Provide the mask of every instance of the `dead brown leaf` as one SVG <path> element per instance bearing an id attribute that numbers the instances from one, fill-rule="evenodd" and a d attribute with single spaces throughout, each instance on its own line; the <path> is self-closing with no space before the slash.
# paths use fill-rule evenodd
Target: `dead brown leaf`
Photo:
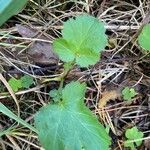
<path id="1" fill-rule="evenodd" d="M 34 42 L 32 46 L 28 49 L 28 53 L 33 61 L 39 64 L 56 64 L 58 62 L 58 58 L 54 53 L 52 49 L 52 45 L 48 43 L 44 42 Z"/>
<path id="2" fill-rule="evenodd" d="M 35 29 L 33 29 L 27 26 L 23 25 L 16 25 L 17 30 L 19 34 L 23 37 L 30 38 L 35 38 L 39 40 L 34 42 L 33 42 L 29 48 L 27 50 L 28 55 L 29 53 L 30 59 L 30 60 L 34 61 L 36 63 L 45 65 L 50 64 L 56 64 L 58 62 L 58 58 L 55 53 L 54 55 L 53 49 L 51 43 L 46 42 L 42 41 L 43 40 L 48 40 L 46 41 L 50 40 L 44 35 Z M 41 42 L 40 40 L 41 39 Z"/>
<path id="3" fill-rule="evenodd" d="M 16 27 L 19 34 L 23 37 L 32 38 L 36 36 L 36 34 L 37 36 L 39 32 L 37 30 L 24 25 L 16 24 Z"/>
<path id="4" fill-rule="evenodd" d="M 147 149 L 150 150 L 150 139 L 148 139 L 144 141 L 144 144 Z M 150 135 L 149 134 L 149 136 L 150 136 Z"/>
<path id="5" fill-rule="evenodd" d="M 119 91 L 115 90 L 110 90 L 112 91 L 106 91 L 102 94 L 102 98 L 100 99 L 98 104 L 98 108 L 102 108 L 105 107 L 105 106 L 107 103 L 108 102 L 111 100 L 114 100 L 121 96 L 121 93 Z"/>

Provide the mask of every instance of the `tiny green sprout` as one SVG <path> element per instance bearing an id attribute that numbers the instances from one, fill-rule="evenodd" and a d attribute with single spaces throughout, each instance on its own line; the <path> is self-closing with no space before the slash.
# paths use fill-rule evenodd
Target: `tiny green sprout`
<path id="1" fill-rule="evenodd" d="M 131 149 L 132 150 L 136 150 L 135 145 L 137 147 L 141 145 L 142 143 L 142 139 L 144 135 L 141 131 L 138 130 L 136 126 L 130 129 L 127 129 L 125 133 L 125 137 L 128 139 L 124 142 L 124 146 L 126 147 L 130 147 Z M 134 140 L 135 140 L 135 142 L 130 142 Z"/>
<path id="2" fill-rule="evenodd" d="M 60 94 L 59 90 L 53 89 L 55 90 L 51 90 L 49 93 L 49 95 L 53 100 L 55 102 L 59 102 L 61 98 L 61 94 Z"/>
<path id="3" fill-rule="evenodd" d="M 97 19 L 91 16 L 87 15 L 76 16 L 75 20 L 72 18 L 65 22 L 62 32 L 62 38 L 56 39 L 53 43 L 53 47 L 54 51 L 64 63 L 64 71 L 61 76 L 60 85 L 57 91 L 56 89 L 50 91 L 49 94 L 52 98 L 54 102 L 50 103 L 46 106 L 42 107 L 38 112 L 35 117 L 35 125 L 38 132 L 39 139 L 42 145 L 45 150 L 99 150 L 101 149 L 108 150 L 111 144 L 111 139 L 108 133 L 109 131 L 109 127 L 105 128 L 101 125 L 97 119 L 89 109 L 85 106 L 84 101 L 85 94 L 86 90 L 86 84 L 78 81 L 73 81 L 63 87 L 64 80 L 69 71 L 77 64 L 81 67 L 88 67 L 89 65 L 93 65 L 99 61 L 100 53 L 104 49 L 107 44 L 107 36 L 105 35 L 105 31 L 104 24 Z M 91 142 L 91 138 L 93 142 L 95 143 Z"/>
<path id="4" fill-rule="evenodd" d="M 23 88 L 29 88 L 33 83 L 34 82 L 32 77 L 28 76 L 29 75 L 25 75 L 23 76 L 19 79 L 13 78 L 15 77 L 10 78 L 10 80 L 8 82 L 13 91 L 16 92 L 20 89 Z"/>
<path id="5" fill-rule="evenodd" d="M 16 92 L 21 88 L 22 88 L 22 83 L 20 79 L 15 79 L 17 78 L 12 77 L 8 82 L 13 91 Z"/>
<path id="6" fill-rule="evenodd" d="M 148 24 L 144 26 L 141 33 L 140 34 L 138 38 L 138 42 L 141 47 L 145 50 L 149 50 L 150 52 L 150 24 Z"/>
<path id="7" fill-rule="evenodd" d="M 136 90 L 135 92 L 134 88 L 125 87 L 122 91 L 123 99 L 129 101 L 135 96 L 137 95 Z"/>
<path id="8" fill-rule="evenodd" d="M 31 76 L 25 75 L 22 77 L 20 78 L 22 79 L 20 79 L 22 83 L 22 87 L 25 88 L 29 88 L 34 82 L 33 78 Z"/>

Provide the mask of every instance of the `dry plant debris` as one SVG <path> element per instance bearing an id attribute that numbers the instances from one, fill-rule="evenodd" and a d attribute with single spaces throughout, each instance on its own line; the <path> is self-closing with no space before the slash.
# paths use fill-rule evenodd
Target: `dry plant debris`
<path id="1" fill-rule="evenodd" d="M 81 82 L 86 81 L 87 87 L 85 98 L 85 103 L 104 126 L 109 128 L 109 134 L 113 141 L 111 147 L 112 150 L 120 150 L 124 149 L 125 134 L 126 130 L 135 126 L 144 134 L 141 145 L 136 149 L 143 150 L 150 149 L 148 142 L 150 138 L 150 52 L 145 52 L 138 46 L 137 38 L 141 31 L 144 25 L 150 23 L 149 17 L 150 11 L 150 4 L 149 0 L 99 0 L 78 0 L 74 1 L 68 0 L 30 0 L 22 12 L 8 20 L 0 29 L 0 72 L 7 82 L 12 77 L 18 79 L 25 75 L 31 76 L 34 80 L 34 84 L 27 89 L 21 89 L 15 93 L 5 85 L 3 83 L 4 80 L 0 81 L 0 102 L 9 108 L 16 115 L 19 108 L 20 117 L 28 123 L 33 124 L 33 119 L 35 114 L 40 108 L 52 100 L 49 96 L 49 91 L 59 86 L 57 79 L 63 72 L 62 63 L 52 51 L 51 44 L 55 38 L 60 37 L 63 22 L 80 14 L 87 13 L 99 19 L 104 22 L 107 34 L 110 40 L 104 52 L 102 52 L 100 61 L 94 66 L 80 69 L 77 65 L 68 74 L 65 81 L 66 84 L 73 80 L 77 79 Z M 13 120 L 1 113 L 0 116 L 0 132 L 5 131 L 0 139 L 0 149 L 5 150 L 9 149 L 26 150 L 41 150 L 42 146 L 39 142 L 37 135 L 29 129 L 19 125 Z M 121 90 L 125 87 L 133 87 L 138 94 L 130 102 L 124 101 L 121 95 Z M 47 78 L 51 81 L 45 82 Z"/>

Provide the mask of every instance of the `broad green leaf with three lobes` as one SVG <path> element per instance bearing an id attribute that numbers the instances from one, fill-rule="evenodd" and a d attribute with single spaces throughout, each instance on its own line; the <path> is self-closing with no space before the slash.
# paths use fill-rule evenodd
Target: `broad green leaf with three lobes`
<path id="1" fill-rule="evenodd" d="M 105 31 L 104 24 L 97 19 L 91 16 L 87 15 L 81 15 L 83 16 L 78 16 L 74 19 L 69 19 L 66 23 L 65 21 L 64 26 L 62 32 L 62 38 L 56 39 L 53 44 L 54 51 L 56 52 L 62 61 L 67 62 L 74 61 L 74 59 L 76 63 L 82 67 L 87 67 L 90 65 L 94 65 L 99 59 L 100 55 L 100 51 L 104 50 L 104 49 L 107 44 L 107 37 L 105 33 Z"/>
<path id="2" fill-rule="evenodd" d="M 50 104 L 44 107 L 36 114 L 35 119 L 35 125 L 37 129 L 39 132 L 39 138 L 42 145 L 46 150 L 108 150 L 111 143 L 111 139 L 110 138 L 107 134 L 104 128 L 98 121 L 88 108 L 84 105 L 84 97 L 86 86 L 85 84 L 81 84 L 78 82 L 71 82 L 70 84 L 66 85 L 62 92 L 62 100 L 60 103 Z"/>
<path id="3" fill-rule="evenodd" d="M 146 50 L 149 50 L 150 52 L 150 24 L 148 24 L 144 26 L 141 33 L 138 38 L 138 42 L 141 47 Z"/>
<path id="4" fill-rule="evenodd" d="M 18 14 L 16 13 L 20 13 L 19 12 L 27 2 L 29 0 L 0 0 L 0 26 L 4 23 L 12 16 Z"/>

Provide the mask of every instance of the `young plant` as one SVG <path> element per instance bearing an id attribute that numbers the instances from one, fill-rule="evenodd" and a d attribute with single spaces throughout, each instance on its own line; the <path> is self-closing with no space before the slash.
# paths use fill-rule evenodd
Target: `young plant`
<path id="1" fill-rule="evenodd" d="M 108 150 L 111 143 L 111 140 L 109 136 L 106 132 L 104 127 L 100 124 L 96 118 L 91 112 L 84 104 L 84 97 L 86 89 L 86 83 L 79 83 L 78 81 L 69 83 L 63 89 L 63 82 L 65 77 L 73 66 L 76 64 L 82 67 L 87 67 L 90 65 L 94 65 L 99 59 L 100 55 L 100 51 L 104 49 L 107 44 L 107 37 L 105 34 L 104 24 L 97 19 L 91 16 L 87 15 L 77 16 L 75 19 L 70 19 L 64 23 L 64 27 L 62 31 L 62 38 L 56 39 L 53 44 L 54 52 L 59 56 L 61 60 L 65 62 L 64 68 L 64 72 L 61 78 L 60 86 L 58 90 L 51 90 L 50 95 L 53 99 L 53 101 L 39 110 L 35 117 L 35 125 L 38 131 L 39 139 L 43 147 L 47 150 L 99 150 L 101 149 Z"/>
<path id="2" fill-rule="evenodd" d="M 138 38 L 138 42 L 141 47 L 145 50 L 146 50 L 150 51 L 150 24 L 148 24 L 144 26 L 141 33 L 140 34 Z"/>
<path id="3" fill-rule="evenodd" d="M 24 88 L 28 89 L 34 82 L 34 81 L 32 77 L 27 75 L 25 75 L 20 78 L 22 84 L 22 88 Z"/>
<path id="4" fill-rule="evenodd" d="M 9 84 L 15 93 L 16 92 L 20 89 L 23 88 L 28 88 L 34 83 L 33 78 L 27 75 L 22 76 L 20 79 L 17 79 L 13 77 L 8 81 Z"/>
<path id="5" fill-rule="evenodd" d="M 135 146 L 136 147 L 137 145 L 137 147 L 141 145 L 142 144 L 142 140 L 143 136 L 144 136 L 142 132 L 137 129 L 137 127 L 132 127 L 134 128 L 128 129 L 126 130 L 125 135 L 125 137 L 128 139 L 124 142 L 124 146 L 126 147 L 130 147 L 131 149 L 132 150 L 136 150 Z M 135 142 L 132 141 L 135 140 Z"/>
<path id="6" fill-rule="evenodd" d="M 11 78 L 10 79 L 8 82 L 13 91 L 16 92 L 21 88 L 22 88 L 22 84 L 21 80 L 17 79 L 13 77 Z"/>
<path id="7" fill-rule="evenodd" d="M 123 99 L 127 101 L 131 101 L 133 97 L 135 97 L 137 94 L 135 90 L 134 89 L 134 88 L 125 87 L 122 91 Z"/>
<path id="8" fill-rule="evenodd" d="M 104 149 L 108 150 L 110 142 L 110 138 L 109 137 L 106 133 L 105 129 L 100 125 L 98 121 L 90 111 L 85 105 L 84 102 L 84 98 L 86 87 L 85 83 L 80 84 L 79 82 L 71 82 L 70 84 L 66 85 L 64 89 L 62 91 L 62 99 L 58 102 L 49 104 L 41 109 L 38 113 L 35 118 L 35 125 L 37 129 L 39 132 L 39 138 L 44 148 L 47 150 L 51 149 L 52 150 L 80 150 L 84 149 L 86 150 L 90 150 L 94 149 L 95 150 Z M 93 142 L 90 141 L 92 140 Z"/>

